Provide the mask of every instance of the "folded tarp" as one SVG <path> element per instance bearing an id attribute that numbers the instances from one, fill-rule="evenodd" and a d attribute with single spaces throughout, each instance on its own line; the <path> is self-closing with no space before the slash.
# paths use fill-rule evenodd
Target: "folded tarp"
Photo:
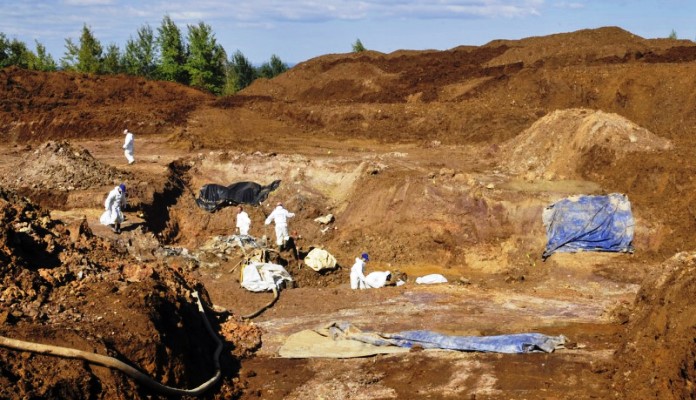
<path id="1" fill-rule="evenodd" d="M 290 335 L 279 349 L 279 356 L 283 358 L 325 358 L 340 359 L 355 358 L 371 356 L 382 354 L 405 353 L 411 349 L 392 346 L 378 346 L 355 340 L 345 339 L 335 339 L 324 333 L 310 329 L 306 329 Z"/>
<path id="2" fill-rule="evenodd" d="M 615 193 L 615 194 L 590 196 L 585 195 L 573 196 L 559 201 L 549 206 L 543 211 L 542 219 L 547 235 L 548 243 L 541 258 L 545 259 L 555 252 L 601 251 L 612 252 L 633 252 L 634 221 L 631 210 L 631 205 L 626 195 Z"/>
<path id="3" fill-rule="evenodd" d="M 239 182 L 226 186 L 215 184 L 206 184 L 200 189 L 199 196 L 196 200 L 197 205 L 207 211 L 212 212 L 229 205 L 247 204 L 256 206 L 265 201 L 270 193 L 278 188 L 281 182 L 279 179 L 265 186 L 259 184 L 255 182 Z"/>
<path id="4" fill-rule="evenodd" d="M 340 358 L 357 357 L 388 352 L 392 352 L 391 348 L 409 349 L 415 347 L 431 349 L 507 353 L 512 354 L 540 352 L 545 352 L 549 353 L 564 347 L 566 339 L 564 335 L 550 336 L 537 333 L 527 333 L 491 336 L 452 336 L 424 330 L 402 332 L 390 334 L 371 332 L 364 332 L 347 322 L 334 322 L 321 329 L 317 330 L 312 334 L 305 332 L 297 336 L 293 335 L 280 350 L 280 356 L 291 358 L 313 357 Z M 312 348 L 312 344 L 321 341 L 321 349 Z M 361 345 L 354 347 L 350 346 L 350 341 L 360 342 Z M 301 341 L 297 338 L 308 336 L 312 341 Z M 332 348 L 329 338 L 336 344 Z"/>

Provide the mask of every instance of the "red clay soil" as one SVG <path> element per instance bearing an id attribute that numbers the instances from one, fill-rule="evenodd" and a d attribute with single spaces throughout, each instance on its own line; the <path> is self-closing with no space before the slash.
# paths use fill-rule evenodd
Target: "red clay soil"
<path id="1" fill-rule="evenodd" d="M 0 71 L 0 277 L 0 336 L 68 347 L 117 357 L 166 385 L 192 389 L 215 375 L 215 341 L 208 333 L 190 293 L 201 292 L 207 317 L 223 341 L 220 380 L 200 397 L 249 399 L 496 398 L 694 398 L 695 388 L 694 278 L 696 163 L 696 44 L 688 40 L 647 40 L 615 27 L 441 50 L 327 55 L 306 61 L 272 80 L 260 79 L 237 95 L 220 98 L 176 84 L 130 77 L 34 72 L 10 67 Z M 235 210 L 231 206 L 209 214 L 194 204 L 201 185 L 252 180 L 266 185 L 277 178 L 283 182 L 261 207 L 246 207 L 253 221 L 251 235 L 273 241 L 273 229 L 262 222 L 278 200 L 297 215 L 290 222 L 302 256 L 314 245 L 327 249 L 338 259 L 339 268 L 318 275 L 284 252 L 273 258 L 292 274 L 296 288 L 283 290 L 278 301 L 251 322 L 242 318 L 268 303 L 272 295 L 247 292 L 239 286 L 239 269 L 245 255 L 219 241 L 234 231 Z M 422 351 L 355 359 L 284 359 L 277 354 L 288 335 L 340 319 L 349 320 L 363 329 L 388 332 L 423 328 L 459 335 L 487 335 L 532 331 L 569 337 L 566 349 L 550 354 L 511 355 Z M 628 195 L 636 221 L 635 254 L 562 254 L 540 261 L 546 238 L 540 215 L 546 205 L 570 194 L 603 194 L 618 192 Z M 0 348 L 0 398 L 158 398 L 163 396 L 116 371 L 85 362 Z M 369 270 L 400 271 L 410 278 L 405 286 L 352 292 L 347 274 L 357 254 L 370 252 Z M 98 222 L 106 192 L 122 181 L 128 186 L 129 207 L 123 233 L 117 236 Z M 136 134 L 136 164 L 127 166 L 121 150 L 124 127 Z M 442 273 L 451 283 L 433 286 L 414 285 L 415 276 Z M 329 213 L 336 219 L 326 225 L 314 220 Z"/>

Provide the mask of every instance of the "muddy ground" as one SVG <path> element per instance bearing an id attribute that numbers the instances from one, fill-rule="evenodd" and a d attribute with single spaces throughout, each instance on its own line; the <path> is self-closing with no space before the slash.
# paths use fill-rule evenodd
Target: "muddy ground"
<path id="1" fill-rule="evenodd" d="M 110 355 L 135 366 L 162 384 L 190 390 L 214 376 L 216 341 L 206 330 L 204 317 L 223 341 L 219 380 L 201 397 L 250 399 L 573 398 L 694 398 L 694 376 L 695 215 L 693 210 L 696 131 L 696 45 L 689 41 L 645 40 L 615 27 L 441 51 L 327 55 L 302 63 L 273 80 L 260 80 L 234 97 L 218 98 L 174 84 L 123 77 L 28 72 L 11 68 L 0 71 L 0 189 L 0 336 Z M 254 238 L 273 240 L 273 230 L 262 223 L 278 200 L 297 215 L 289 222 L 302 256 L 314 246 L 329 250 L 339 262 L 336 269 L 319 275 L 285 252 L 271 255 L 293 275 L 296 287 L 283 290 L 274 305 L 251 320 L 243 318 L 269 303 L 273 294 L 248 292 L 239 285 L 242 251 L 223 242 L 234 231 L 235 211 L 231 206 L 209 214 L 196 206 L 195 199 L 202 184 L 253 181 L 266 185 L 277 179 L 283 182 L 260 207 L 248 207 Z M 345 320 L 364 330 L 384 332 L 424 329 L 455 335 L 491 335 L 528 332 L 567 336 L 566 348 L 550 354 L 509 355 L 424 350 L 354 359 L 284 359 L 277 353 L 290 334 Z M 150 398 L 162 395 L 117 371 L 88 363 L 0 347 L 0 398 Z M 540 217 L 545 206 L 571 194 L 627 194 L 636 222 L 633 254 L 593 253 L 559 254 L 540 260 L 547 239 Z M 347 277 L 355 256 L 369 252 L 367 271 L 386 270 L 407 274 L 406 285 L 365 291 L 350 290 Z M 127 219 L 119 236 L 98 223 L 107 191 L 123 181 L 128 187 Z M 121 149 L 124 127 L 136 134 L 136 164 L 127 165 Z M 416 285 L 415 278 L 434 272 L 449 278 L 446 284 Z M 200 293 L 206 314 L 199 313 L 193 294 Z M 325 225 L 314 220 L 330 213 L 336 219 Z"/>

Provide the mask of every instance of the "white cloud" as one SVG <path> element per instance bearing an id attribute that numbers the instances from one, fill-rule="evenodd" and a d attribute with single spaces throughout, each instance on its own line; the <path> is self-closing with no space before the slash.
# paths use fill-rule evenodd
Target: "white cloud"
<path id="1" fill-rule="evenodd" d="M 359 1 L 341 0 L 244 0 L 233 2 L 222 0 L 200 0 L 196 2 L 173 0 L 168 2 L 154 3 L 144 2 L 131 4 L 132 9 L 147 8 L 150 13 L 168 14 L 174 19 L 183 19 L 188 20 L 194 17 L 200 20 L 221 19 L 250 23 L 257 21 L 312 22 L 325 22 L 335 20 L 383 19 L 387 18 L 416 19 L 434 19 L 445 18 L 449 19 L 479 17 L 489 18 L 504 17 L 521 17 L 539 14 L 545 0 L 363 0 Z M 91 0 L 68 0 L 78 2 L 87 2 Z"/>
<path id="2" fill-rule="evenodd" d="M 116 3 L 116 0 L 63 0 L 63 4 L 67 6 L 76 6 L 81 7 L 96 6 L 111 5 Z"/>
<path id="3" fill-rule="evenodd" d="M 566 1 L 561 1 L 553 4 L 553 6 L 557 8 L 572 9 L 582 9 L 586 7 L 585 3 L 580 2 Z"/>

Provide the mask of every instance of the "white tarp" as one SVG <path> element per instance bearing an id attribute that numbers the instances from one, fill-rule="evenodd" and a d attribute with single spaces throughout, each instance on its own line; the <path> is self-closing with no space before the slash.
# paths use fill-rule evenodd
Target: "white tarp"
<path id="1" fill-rule="evenodd" d="M 242 273 L 241 286 L 250 291 L 255 292 L 271 291 L 274 287 L 280 289 L 284 281 L 291 282 L 293 281 L 291 276 L 282 266 L 277 264 L 252 262 L 243 268 Z"/>

